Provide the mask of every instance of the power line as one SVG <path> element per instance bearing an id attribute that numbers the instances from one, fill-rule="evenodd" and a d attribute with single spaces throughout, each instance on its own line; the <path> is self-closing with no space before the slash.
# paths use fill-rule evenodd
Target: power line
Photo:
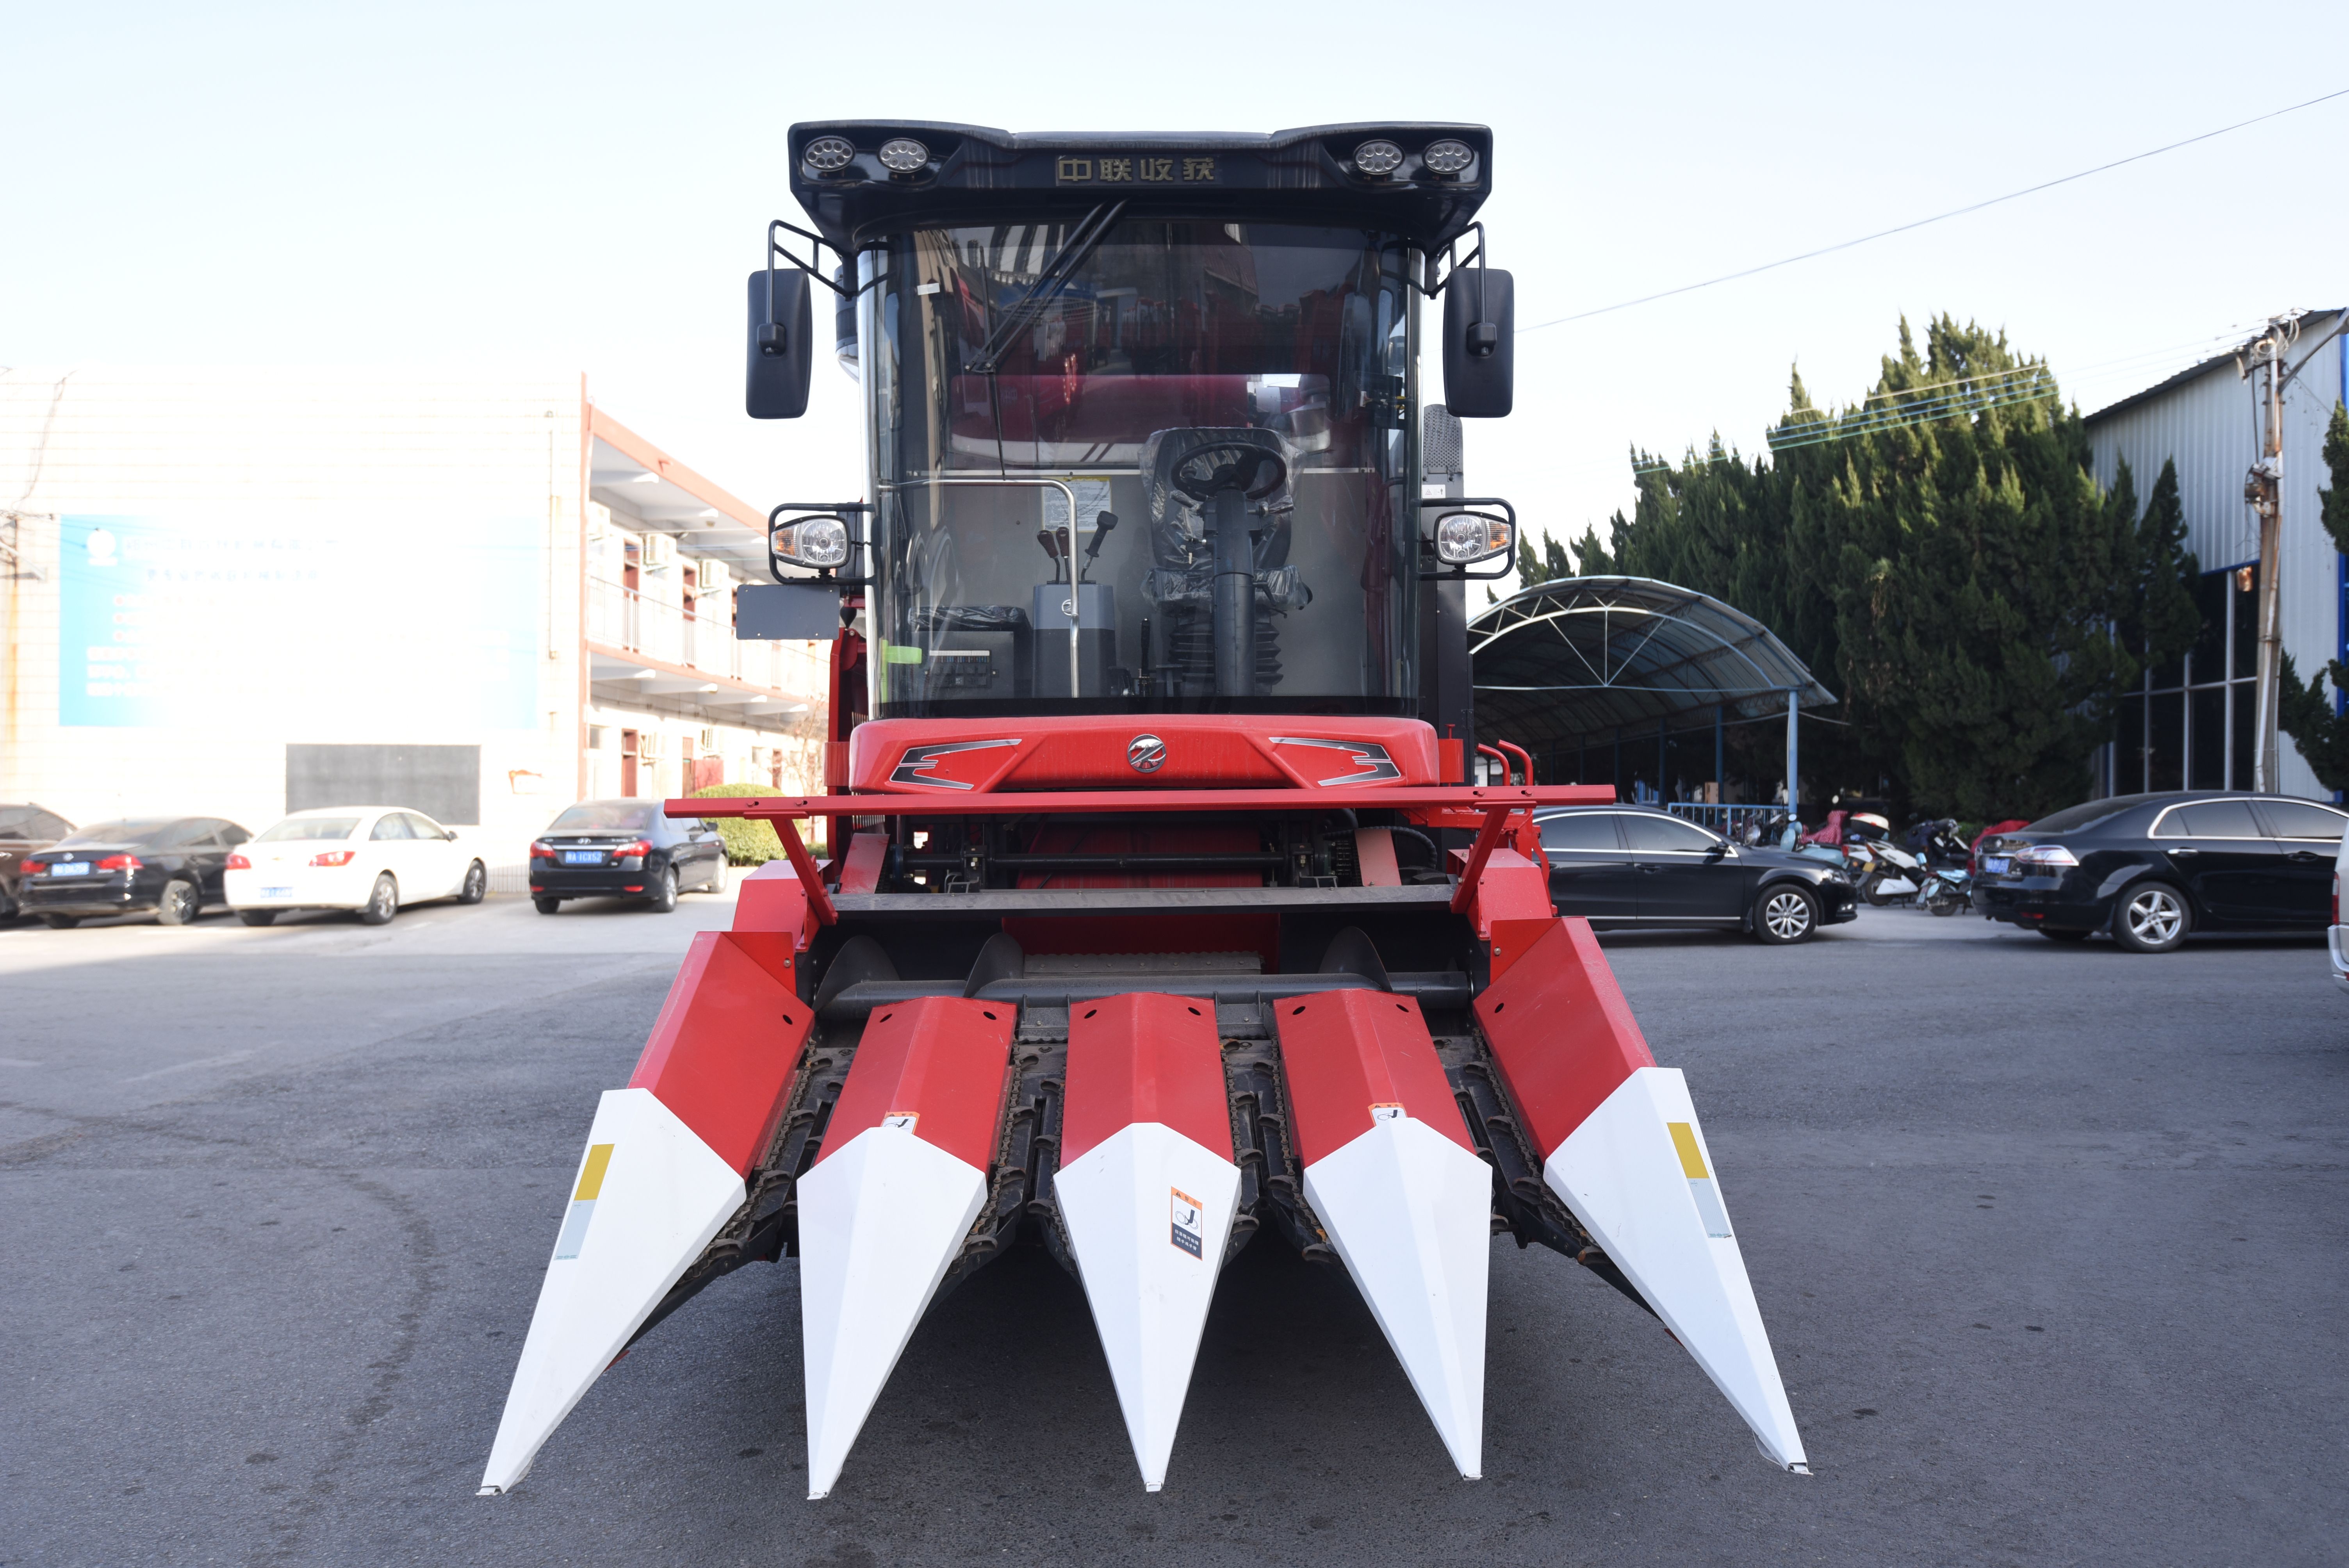
<path id="1" fill-rule="evenodd" d="M 1740 279 L 1841 251 L 1967 214 L 2174 150 L 2348 95 L 2348 87 L 2312 99 L 2131 156 L 1899 226 L 1696 283 L 1518 328 L 1518 335 L 1604 315 Z"/>

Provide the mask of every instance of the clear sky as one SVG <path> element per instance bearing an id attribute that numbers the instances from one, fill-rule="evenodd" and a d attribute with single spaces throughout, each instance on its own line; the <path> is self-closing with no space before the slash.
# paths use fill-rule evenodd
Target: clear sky
<path id="1" fill-rule="evenodd" d="M 822 364 L 812 417 L 795 425 L 755 425 L 740 414 L 742 284 L 770 216 L 789 216 L 782 131 L 799 119 L 898 116 L 1024 129 L 1257 130 L 1384 117 L 1484 121 L 1496 131 L 1494 257 L 1516 273 L 1521 323 L 1587 309 L 1883 229 L 2349 87 L 2349 5 L 2288 1 L 2242 13 L 2220 5 L 1698 7 L 1334 3 L 1311 5 L 960 5 L 73 6 L 7 4 L 8 91 L 0 97 L 0 364 L 343 364 L 585 369 L 598 404 L 753 503 L 862 492 L 852 384 Z M 1520 337 L 1515 418 L 1469 428 L 1470 484 L 1565 538 L 1629 502 L 1630 447 L 1676 455 L 1712 434 L 1750 451 L 1782 408 L 1790 366 L 1823 402 L 1864 393 L 1899 321 L 1945 311 L 2003 328 L 2090 410 L 2220 346 L 2273 311 L 2349 303 L 2349 98 L 2066 187 L 1763 276 Z"/>

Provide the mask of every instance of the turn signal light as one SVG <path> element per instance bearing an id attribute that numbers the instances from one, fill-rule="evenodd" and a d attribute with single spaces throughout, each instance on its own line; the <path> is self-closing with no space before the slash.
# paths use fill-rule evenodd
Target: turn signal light
<path id="1" fill-rule="evenodd" d="M 653 847 L 648 841 L 641 840 L 620 846 L 611 852 L 618 856 L 643 856 L 650 853 Z"/>
<path id="2" fill-rule="evenodd" d="M 225 870 L 252 870 L 252 863 L 248 858 L 239 853 L 233 853 L 225 861 Z"/>
<path id="3" fill-rule="evenodd" d="M 105 857 L 95 862 L 95 870 L 98 872 L 135 872 L 142 868 L 143 863 L 136 855 L 120 854 Z"/>
<path id="4" fill-rule="evenodd" d="M 307 864 L 316 867 L 339 867 L 347 865 L 355 858 L 356 852 L 353 849 L 323 852 L 312 857 Z"/>

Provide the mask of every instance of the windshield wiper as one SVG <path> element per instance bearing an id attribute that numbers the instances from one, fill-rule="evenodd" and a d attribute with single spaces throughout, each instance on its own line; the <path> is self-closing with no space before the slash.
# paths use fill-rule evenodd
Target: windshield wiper
<path id="1" fill-rule="evenodd" d="M 1080 222 L 1071 238 L 1026 294 L 1009 307 L 970 366 L 974 373 L 994 376 L 1011 343 L 1065 287 L 1074 269 L 1097 247 L 1127 202 L 1122 200 L 1105 208 L 1096 206 Z"/>

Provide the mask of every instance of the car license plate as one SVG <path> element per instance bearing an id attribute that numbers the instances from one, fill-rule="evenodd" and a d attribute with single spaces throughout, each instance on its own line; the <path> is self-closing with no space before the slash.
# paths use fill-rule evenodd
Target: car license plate
<path id="1" fill-rule="evenodd" d="M 74 861 L 52 862 L 48 873 L 55 876 L 75 877 L 89 875 L 91 868 L 88 862 Z"/>
<path id="2" fill-rule="evenodd" d="M 601 851 L 565 851 L 563 857 L 564 864 L 582 865 L 601 863 L 605 857 Z"/>
<path id="3" fill-rule="evenodd" d="M 1984 872 L 1991 874 L 2003 874 L 2009 872 L 2011 864 L 2011 858 L 2004 856 L 1984 856 L 1982 861 L 1982 866 Z"/>
<path id="4" fill-rule="evenodd" d="M 291 897 L 294 890 L 289 886 L 284 887 L 263 887 L 258 890 L 259 895 L 264 898 L 283 899 Z"/>

